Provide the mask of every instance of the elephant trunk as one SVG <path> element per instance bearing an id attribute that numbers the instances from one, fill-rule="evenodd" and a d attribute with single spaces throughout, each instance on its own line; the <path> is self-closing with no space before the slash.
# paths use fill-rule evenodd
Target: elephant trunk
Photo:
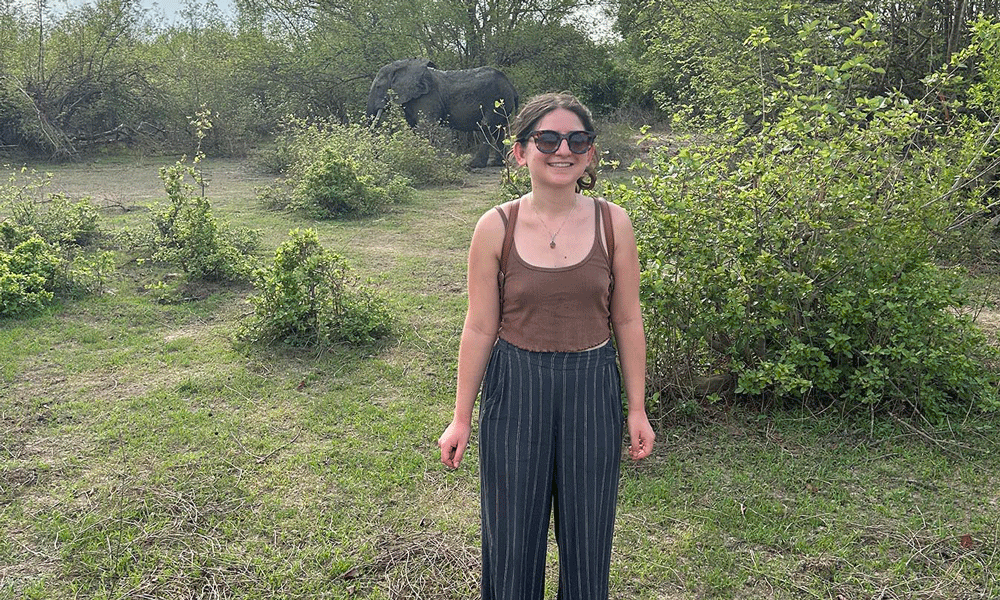
<path id="1" fill-rule="evenodd" d="M 369 96 L 366 110 L 366 114 L 369 124 L 377 123 L 380 118 L 385 108 L 387 101 L 386 95 L 383 93 L 377 93 L 377 91 L 373 89 Z"/>

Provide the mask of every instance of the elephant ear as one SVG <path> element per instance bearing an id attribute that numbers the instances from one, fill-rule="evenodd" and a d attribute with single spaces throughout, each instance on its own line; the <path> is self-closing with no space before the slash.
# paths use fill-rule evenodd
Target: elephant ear
<path id="1" fill-rule="evenodd" d="M 429 93 L 432 89 L 433 81 L 426 64 L 410 64 L 396 72 L 391 87 L 396 93 L 400 103 L 404 104 Z"/>

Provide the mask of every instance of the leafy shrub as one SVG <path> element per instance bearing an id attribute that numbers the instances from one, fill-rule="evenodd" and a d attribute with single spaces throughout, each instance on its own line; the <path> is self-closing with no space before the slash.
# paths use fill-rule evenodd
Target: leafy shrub
<path id="1" fill-rule="evenodd" d="M 27 201 L 17 202 L 12 207 L 12 218 L 16 223 L 33 228 L 42 238 L 53 244 L 84 246 L 96 242 L 99 232 L 99 217 L 96 209 L 87 198 L 74 202 L 63 194 L 49 194 L 46 203 L 38 203 Z"/>
<path id="2" fill-rule="evenodd" d="M 53 299 L 54 295 L 52 291 L 55 275 L 61 260 L 56 250 L 28 228 L 17 228 L 12 223 L 5 221 L 0 224 L 0 317 L 11 317 L 40 310 Z"/>
<path id="3" fill-rule="evenodd" d="M 521 197 L 531 191 L 531 185 L 530 174 L 526 168 L 521 168 L 508 166 L 502 175 L 498 193 L 498 202 L 504 202 Z"/>
<path id="4" fill-rule="evenodd" d="M 275 143 L 258 161 L 272 171 L 285 174 L 284 186 L 268 188 L 259 194 L 268 205 L 301 210 L 317 217 L 366 216 L 382 213 L 392 205 L 409 200 L 413 193 L 412 185 L 444 184 L 462 181 L 461 158 L 434 148 L 428 140 L 409 128 L 392 121 L 376 131 L 355 123 L 347 125 L 327 122 L 310 123 L 289 118 Z"/>
<path id="5" fill-rule="evenodd" d="M 252 255 L 259 238 L 259 233 L 248 229 L 230 229 L 220 226 L 212 214 L 210 203 L 204 194 L 204 185 L 196 168 L 179 163 L 161 168 L 160 174 L 170 203 L 153 214 L 154 233 L 151 250 L 151 260 L 177 265 L 189 279 L 211 281 L 248 281 L 254 266 Z M 195 195 L 193 186 L 185 182 L 185 177 L 190 175 L 202 188 L 202 195 Z"/>
<path id="6" fill-rule="evenodd" d="M 0 224 L 0 271 L 2 304 L 0 315 L 13 316 L 38 310 L 58 296 L 101 292 L 106 281 L 114 271 L 112 254 L 91 248 L 100 236 L 98 213 L 87 198 L 76 202 L 61 194 L 44 194 L 50 178 L 22 169 L 19 173 L 13 173 L 5 185 L 0 186 L 0 210 L 10 216 Z"/>
<path id="7" fill-rule="evenodd" d="M 366 344 L 390 335 L 392 318 L 384 302 L 372 292 L 358 286 L 343 258 L 321 247 L 314 230 L 291 230 L 290 238 L 277 249 L 273 265 L 258 272 L 256 284 L 260 294 L 249 299 L 255 311 L 242 325 L 239 336 L 246 341 L 265 343 L 283 342 L 295 346 L 326 346 L 337 343 Z"/>
<path id="8" fill-rule="evenodd" d="M 456 155 L 444 148 L 442 143 L 433 143 L 434 137 L 446 137 L 441 125 L 425 125 L 416 129 L 407 127 L 383 128 L 374 132 L 375 156 L 387 165 L 391 171 L 404 177 L 417 186 L 447 185 L 461 182 L 466 172 L 464 165 L 466 157 Z"/>
<path id="9" fill-rule="evenodd" d="M 380 165 L 373 162 L 365 162 L 352 156 L 337 145 L 331 144 L 322 148 L 296 169 L 297 181 L 292 192 L 292 199 L 295 207 L 300 208 L 317 217 L 352 215 L 364 216 L 380 214 L 394 202 L 409 198 L 412 192 L 406 180 L 400 177 L 377 172 Z"/>
<path id="10" fill-rule="evenodd" d="M 956 241 L 960 223 L 980 209 L 972 189 L 955 183 L 980 162 L 989 130 L 975 118 L 940 127 L 937 107 L 896 95 L 866 99 L 849 94 L 854 74 L 872 69 L 862 60 L 838 66 L 813 65 L 803 52 L 788 73 L 778 74 L 787 87 L 764 99 L 762 130 L 748 133 L 739 121 L 705 141 L 652 155 L 646 174 L 606 192 L 632 211 L 643 270 L 641 288 L 650 347 L 652 389 L 663 399 L 690 400 L 727 390 L 754 397 L 832 401 L 873 409 L 909 408 L 936 420 L 958 407 L 997 408 L 996 376 L 981 366 L 996 355 L 968 315 L 969 300 L 958 272 L 935 266 L 936 248 Z M 858 28 L 846 28 L 840 35 L 857 40 Z"/>

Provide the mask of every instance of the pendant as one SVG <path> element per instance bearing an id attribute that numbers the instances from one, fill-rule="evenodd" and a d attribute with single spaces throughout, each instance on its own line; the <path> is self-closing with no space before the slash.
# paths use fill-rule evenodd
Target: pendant
<path id="1" fill-rule="evenodd" d="M 556 244 L 553 239 L 551 242 L 550 240 L 550 248 L 554 249 L 556 246 Z"/>

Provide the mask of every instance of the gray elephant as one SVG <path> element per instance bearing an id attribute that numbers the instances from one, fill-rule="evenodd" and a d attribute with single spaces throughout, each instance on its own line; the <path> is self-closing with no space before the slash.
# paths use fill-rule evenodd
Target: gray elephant
<path id="1" fill-rule="evenodd" d="M 514 87 L 502 72 L 490 67 L 448 71 L 436 69 L 434 64 L 424 59 L 406 59 L 392 62 L 382 67 L 376 75 L 369 92 L 366 112 L 371 122 L 379 119 L 389 100 L 388 90 L 393 90 L 409 125 L 414 126 L 422 119 L 443 124 L 454 130 L 484 135 L 485 140 L 479 147 L 470 165 L 474 167 L 487 166 L 492 149 L 498 165 L 503 163 L 503 142 L 509 115 L 513 116 L 517 111 L 518 97 Z"/>

